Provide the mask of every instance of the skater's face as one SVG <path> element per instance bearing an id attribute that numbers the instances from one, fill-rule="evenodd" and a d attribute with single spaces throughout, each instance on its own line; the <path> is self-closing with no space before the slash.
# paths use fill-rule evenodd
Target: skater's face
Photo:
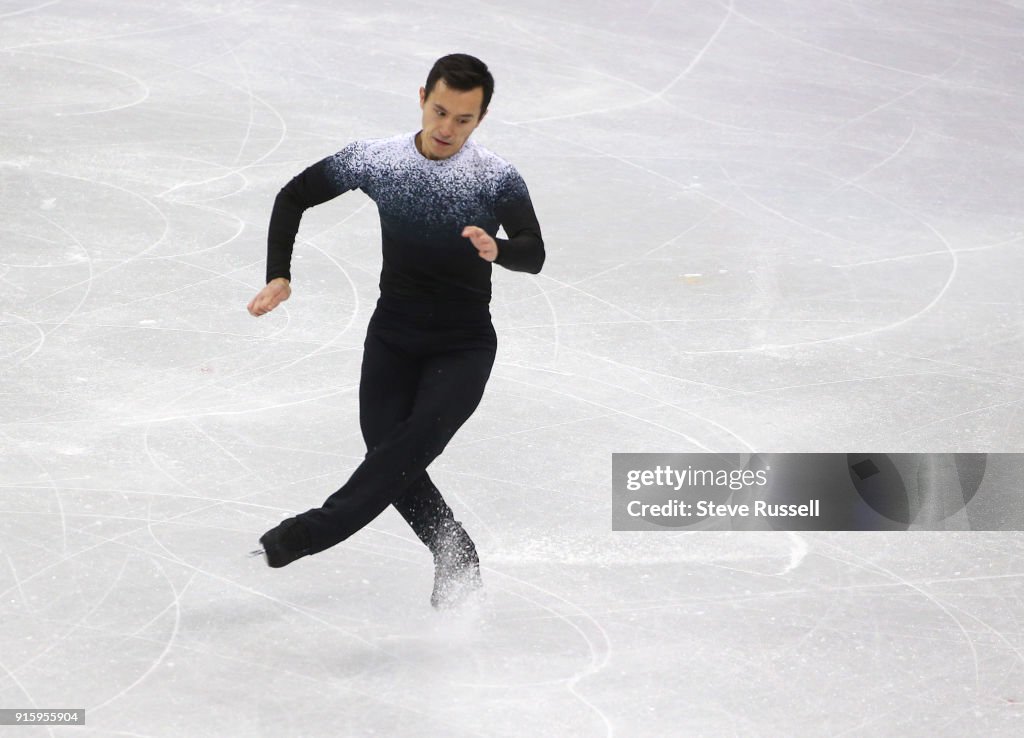
<path id="1" fill-rule="evenodd" d="M 426 158 L 436 160 L 448 158 L 457 153 L 482 120 L 483 88 L 479 87 L 468 91 L 455 90 L 448 87 L 444 80 L 440 78 L 427 97 L 425 88 L 420 88 L 420 106 L 422 110 L 422 129 L 417 138 L 417 147 Z"/>

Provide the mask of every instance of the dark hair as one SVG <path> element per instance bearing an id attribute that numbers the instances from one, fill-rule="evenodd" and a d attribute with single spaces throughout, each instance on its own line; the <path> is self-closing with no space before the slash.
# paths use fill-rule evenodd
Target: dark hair
<path id="1" fill-rule="evenodd" d="M 429 96 L 438 80 L 442 78 L 448 87 L 460 91 L 470 91 L 479 87 L 483 88 L 483 97 L 481 107 L 481 118 L 487 110 L 494 90 L 494 80 L 485 63 L 479 59 L 467 54 L 457 53 L 442 57 L 435 62 L 428 75 L 425 86 L 425 96 Z"/>

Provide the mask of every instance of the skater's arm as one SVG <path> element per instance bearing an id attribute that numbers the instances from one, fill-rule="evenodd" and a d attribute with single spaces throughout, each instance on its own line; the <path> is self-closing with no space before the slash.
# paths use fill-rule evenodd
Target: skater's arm
<path id="1" fill-rule="evenodd" d="M 310 207 L 327 201 L 362 184 L 361 146 L 357 142 L 309 167 L 290 181 L 277 195 L 271 215 L 268 233 L 266 284 L 246 307 L 252 316 L 260 316 L 271 311 L 290 297 L 290 266 L 292 251 L 303 212 Z"/>
<path id="2" fill-rule="evenodd" d="M 302 214 L 307 208 L 326 201 L 340 194 L 332 185 L 328 172 L 330 157 L 308 168 L 289 182 L 276 197 L 269 225 L 266 274 L 266 284 L 247 306 L 248 312 L 257 318 L 271 311 L 290 297 L 290 266 L 292 251 Z"/>
<path id="3" fill-rule="evenodd" d="M 308 208 L 326 201 L 337 195 L 330 187 L 326 174 L 326 159 L 310 167 L 295 177 L 281 189 L 276 197 L 270 219 L 267 243 L 266 283 L 278 278 L 291 279 L 290 266 L 293 248 L 303 212 Z"/>
<path id="4" fill-rule="evenodd" d="M 497 256 L 494 262 L 510 270 L 539 273 L 545 260 L 545 250 L 540 228 L 526 185 L 518 173 L 513 169 L 508 174 L 500 190 L 495 212 L 508 237 L 507 239 L 495 238 Z"/>
<path id="5" fill-rule="evenodd" d="M 290 267 L 292 251 L 302 215 L 305 210 L 334 198 L 345 192 L 361 186 L 362 171 L 361 148 L 357 143 L 348 146 L 341 151 L 314 164 L 295 177 L 282 188 L 276 197 L 271 215 L 268 236 L 266 279 L 267 283 L 279 278 L 291 280 Z"/>

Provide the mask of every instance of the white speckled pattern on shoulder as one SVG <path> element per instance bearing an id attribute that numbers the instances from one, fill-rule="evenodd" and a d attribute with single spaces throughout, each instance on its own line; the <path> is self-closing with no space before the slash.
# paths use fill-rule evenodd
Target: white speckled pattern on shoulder
<path id="1" fill-rule="evenodd" d="M 331 171 L 337 185 L 344 189 L 361 189 L 377 203 L 382 220 L 420 228 L 432 233 L 460 232 L 466 224 L 478 225 L 493 234 L 498 229 L 493 210 L 500 198 L 526 197 L 526 188 L 516 169 L 507 161 L 471 140 L 467 141 L 457 153 L 447 159 L 433 160 L 424 157 L 415 146 L 415 132 L 392 137 L 355 141 L 334 155 Z"/>

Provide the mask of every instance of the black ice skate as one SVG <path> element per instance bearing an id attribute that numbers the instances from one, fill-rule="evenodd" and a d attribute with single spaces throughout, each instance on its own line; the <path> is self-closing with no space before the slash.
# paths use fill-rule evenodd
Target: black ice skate
<path id="1" fill-rule="evenodd" d="M 295 518 L 289 518 L 264 534 L 259 540 L 263 548 L 262 552 L 268 565 L 273 568 L 280 568 L 298 559 L 311 553 L 311 540 L 309 532 L 305 525 Z"/>
<path id="2" fill-rule="evenodd" d="M 481 595 L 483 585 L 480 573 L 478 556 L 474 544 L 459 522 L 449 519 L 443 519 L 439 526 L 431 546 L 434 558 L 435 570 L 434 584 L 431 600 L 432 607 L 441 610 L 448 610 L 456 608 Z"/>

